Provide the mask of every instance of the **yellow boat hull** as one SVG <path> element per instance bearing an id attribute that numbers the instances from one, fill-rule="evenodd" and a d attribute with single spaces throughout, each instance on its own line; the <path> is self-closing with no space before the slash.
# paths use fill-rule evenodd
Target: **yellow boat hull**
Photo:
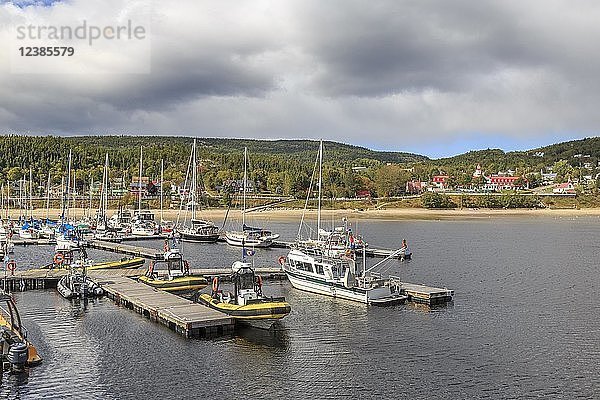
<path id="1" fill-rule="evenodd" d="M 145 258 L 137 257 L 130 259 L 101 263 L 95 264 L 87 268 L 87 270 L 112 269 L 125 268 L 134 268 L 142 266 L 145 262 Z"/>
<path id="2" fill-rule="evenodd" d="M 153 287 L 164 291 L 176 293 L 176 292 L 191 291 L 199 290 L 205 288 L 208 284 L 207 280 L 203 277 L 197 276 L 190 276 L 178 277 L 170 280 L 157 278 L 159 279 L 141 276 L 137 278 L 139 281 Z"/>
<path id="3" fill-rule="evenodd" d="M 217 299 L 213 299 L 210 295 L 205 293 L 200 295 L 198 299 L 200 303 L 231 316 L 231 317 L 242 320 L 275 320 L 282 319 L 290 313 L 291 309 L 289 303 L 282 301 L 264 301 L 243 305 L 221 302 Z"/>

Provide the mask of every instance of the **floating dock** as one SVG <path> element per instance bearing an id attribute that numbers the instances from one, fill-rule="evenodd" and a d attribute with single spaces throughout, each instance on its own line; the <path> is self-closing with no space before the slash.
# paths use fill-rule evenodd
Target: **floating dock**
<path id="1" fill-rule="evenodd" d="M 420 303 L 430 305 L 437 305 L 446 303 L 453 300 L 454 291 L 446 288 L 437 288 L 424 285 L 402 282 L 399 277 L 390 276 L 390 286 L 396 289 L 397 292 L 407 296 L 407 300 L 411 302 Z"/>
<path id="2" fill-rule="evenodd" d="M 195 337 L 209 338 L 233 333 L 235 324 L 234 319 L 228 315 L 170 293 L 155 289 L 149 286 L 126 277 L 117 277 L 104 280 L 100 279 L 96 280 L 105 291 L 107 297 L 113 300 L 116 304 L 130 309 L 154 321 L 158 322 L 183 335 L 188 338 Z"/>

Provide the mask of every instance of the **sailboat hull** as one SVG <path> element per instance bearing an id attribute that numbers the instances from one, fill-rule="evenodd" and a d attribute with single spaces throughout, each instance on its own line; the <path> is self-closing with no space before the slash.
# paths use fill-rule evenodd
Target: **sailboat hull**
<path id="1" fill-rule="evenodd" d="M 219 238 L 219 234 L 199 235 L 191 233 L 187 233 L 181 232 L 180 234 L 182 240 L 187 242 L 206 243 L 213 243 L 217 242 Z"/>

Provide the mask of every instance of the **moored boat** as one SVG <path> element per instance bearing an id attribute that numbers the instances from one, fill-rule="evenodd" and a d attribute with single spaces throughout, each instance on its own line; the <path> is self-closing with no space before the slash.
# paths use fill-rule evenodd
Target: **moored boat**
<path id="1" fill-rule="evenodd" d="M 396 304 L 406 301 L 406 297 L 394 292 L 387 279 L 382 279 L 369 273 L 369 270 L 363 269 L 362 274 L 358 273 L 353 255 L 336 258 L 326 257 L 322 255 L 318 256 L 308 254 L 298 249 L 292 249 L 283 263 L 283 269 L 294 288 L 318 294 L 369 304 L 379 305 Z"/>
<path id="2" fill-rule="evenodd" d="M 0 301 L 4 303 L 4 307 L 0 307 L 0 352 L 1 362 L 8 361 L 13 371 L 22 371 L 25 366 L 34 366 L 39 364 L 42 360 L 33 344 L 27 338 L 27 330 L 23 327 L 17 307 L 10 295 L 0 290 Z"/>
<path id="3" fill-rule="evenodd" d="M 197 298 L 200 303 L 231 316 L 239 321 L 263 328 L 267 328 L 274 322 L 287 316 L 292 309 L 283 297 L 266 297 L 262 291 L 262 277 L 257 276 L 249 263 L 242 261 L 235 261 L 232 267 L 233 294 L 219 289 L 219 281 L 216 276 L 213 280 L 211 294 L 203 293 Z"/>
<path id="4" fill-rule="evenodd" d="M 95 297 L 103 295 L 104 293 L 103 289 L 86 275 L 84 271 L 79 271 L 72 269 L 69 273 L 61 278 L 57 284 L 57 290 L 65 299 Z"/>
<path id="5" fill-rule="evenodd" d="M 185 260 L 177 247 L 169 248 L 167 239 L 165 242 L 165 252 L 162 260 L 155 261 L 151 261 L 145 275 L 138 277 L 138 281 L 142 282 L 155 288 L 169 292 L 185 296 L 194 294 L 199 290 L 207 286 L 207 280 L 202 276 L 194 275 L 190 274 L 189 267 L 189 263 Z M 163 265 L 166 266 L 166 272 L 160 268 Z"/>

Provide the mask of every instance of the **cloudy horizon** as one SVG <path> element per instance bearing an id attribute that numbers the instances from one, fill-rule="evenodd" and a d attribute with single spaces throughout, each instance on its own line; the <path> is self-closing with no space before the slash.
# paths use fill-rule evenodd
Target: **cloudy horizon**
<path id="1" fill-rule="evenodd" d="M 176 5 L 155 1 L 108 0 L 101 3 L 87 0 L 47 1 L 0 1 L 0 39 L 7 44 L 14 35 L 14 25 L 39 21 L 75 25 L 83 19 L 103 25 L 126 18 L 139 19 L 141 9 L 149 11 L 150 57 L 96 47 L 93 62 L 73 63 L 59 73 L 17 73 L 8 56 L 0 58 L 0 127 L 4 133 L 71 135 L 129 134 L 270 139 L 327 139 L 379 150 L 411 152 L 437 158 L 479 149 L 526 150 L 564 141 L 596 136 L 600 117 L 594 106 L 600 102 L 599 56 L 595 50 L 596 37 L 600 37 L 600 4 L 590 1 L 395 1 L 334 0 L 326 2 L 292 0 L 218 1 L 179 1 Z M 96 73 L 91 67 L 118 65 L 129 67 L 126 73 Z"/>

